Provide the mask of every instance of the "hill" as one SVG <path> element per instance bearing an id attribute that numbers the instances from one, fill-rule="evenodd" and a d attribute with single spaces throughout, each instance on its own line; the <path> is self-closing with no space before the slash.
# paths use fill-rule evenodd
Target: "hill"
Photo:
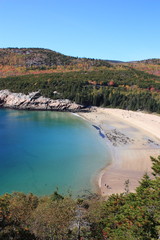
<path id="1" fill-rule="evenodd" d="M 67 71 L 88 70 L 93 69 L 97 67 L 109 67 L 113 66 L 108 62 L 110 61 L 86 58 L 82 58 L 67 56 L 57 52 L 51 50 L 40 48 L 4 48 L 0 50 L 0 76 L 4 77 L 12 75 L 18 75 L 43 72 L 44 73 L 48 72 Z"/>
<path id="2" fill-rule="evenodd" d="M 48 49 L 40 48 L 0 48 L 0 77 L 13 76 L 30 74 L 49 73 L 58 72 L 81 71 L 81 70 L 85 71 L 89 71 L 112 68 L 116 69 L 120 67 L 126 67 L 135 69 L 149 73 L 155 75 L 160 76 L 160 59 L 150 59 L 139 61 L 128 62 L 124 62 L 113 60 L 105 60 L 86 58 L 81 58 L 69 56 Z"/>
<path id="3" fill-rule="evenodd" d="M 134 61 L 131 63 L 143 63 L 147 64 L 160 65 L 160 59 L 154 58 L 153 59 L 149 59 L 138 61 Z"/>
<path id="4" fill-rule="evenodd" d="M 146 72 L 150 74 L 160 76 L 160 59 L 146 59 L 148 60 L 136 61 L 130 62 L 123 64 L 125 65 L 132 68 L 142 71 Z"/>
<path id="5" fill-rule="evenodd" d="M 7 48 L 5 49 L 0 49 L 0 89 L 2 90 L 7 89 L 13 92 L 18 92 L 27 93 L 35 91 L 39 91 L 44 97 L 48 97 L 52 99 L 68 99 L 82 105 L 86 106 L 95 105 L 93 106 L 116 107 L 125 109 L 138 110 L 140 109 L 160 113 L 160 77 L 155 75 L 155 68 L 159 72 L 159 59 L 146 60 L 138 62 L 122 63 L 115 61 L 99 60 L 87 58 L 79 58 L 67 56 L 48 49 L 36 48 Z"/>
<path id="6" fill-rule="evenodd" d="M 108 69 L 91 71 L 79 71 L 55 73 L 37 74 L 32 74 L 23 76 L 9 77 L 0 79 L 0 90 L 7 89 L 13 92 L 29 93 L 30 92 L 39 91 L 44 96 L 53 99 L 69 99 L 85 106 L 95 105 L 93 106 L 116 107 L 127 109 L 136 110 L 140 109 L 160 113 L 160 77 L 151 75 L 134 69 L 122 68 L 116 69 L 112 69 Z"/>

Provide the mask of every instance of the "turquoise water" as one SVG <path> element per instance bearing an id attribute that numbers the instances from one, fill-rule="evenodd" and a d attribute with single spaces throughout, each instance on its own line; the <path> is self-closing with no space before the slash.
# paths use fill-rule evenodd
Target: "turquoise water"
<path id="1" fill-rule="evenodd" d="M 66 193 L 70 190 L 73 195 L 81 194 L 83 190 L 89 190 L 93 189 L 93 179 L 100 170 L 100 169 L 104 167 L 110 159 L 110 156 L 104 139 L 100 137 L 98 131 L 86 121 L 70 113 L 38 111 L 28 111 L 6 110 L 2 109 L 0 112 L 0 195 L 6 192 L 21 191 L 26 193 L 31 192 L 40 195 L 50 194 L 58 187 L 60 193 Z"/>

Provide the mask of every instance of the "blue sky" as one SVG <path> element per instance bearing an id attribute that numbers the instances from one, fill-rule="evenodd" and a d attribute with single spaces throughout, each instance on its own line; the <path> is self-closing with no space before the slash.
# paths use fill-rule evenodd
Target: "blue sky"
<path id="1" fill-rule="evenodd" d="M 150 58 L 160 58 L 160 0 L 0 0 L 0 48 L 9 47 L 39 47 L 51 49 L 67 55 L 82 57 L 86 57 L 119 60 L 125 61 L 138 60 Z"/>

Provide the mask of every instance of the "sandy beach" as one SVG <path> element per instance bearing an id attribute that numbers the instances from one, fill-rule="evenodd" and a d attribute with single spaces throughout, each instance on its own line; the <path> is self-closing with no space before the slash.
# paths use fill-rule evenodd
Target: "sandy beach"
<path id="1" fill-rule="evenodd" d="M 150 176 L 152 171 L 151 167 L 151 163 L 150 156 L 157 157 L 160 153 L 160 115 L 150 114 L 145 113 L 141 112 L 136 112 L 125 110 L 118 109 L 100 108 L 93 107 L 87 112 L 79 113 L 79 115 L 94 124 L 100 128 L 102 132 L 105 136 L 105 140 L 110 149 L 112 157 L 112 163 L 104 168 L 100 173 L 98 179 L 98 185 L 102 196 L 106 196 L 115 193 L 123 193 L 125 190 L 124 182 L 129 179 L 129 191 L 134 192 L 139 183 L 139 181 L 146 171 Z"/>

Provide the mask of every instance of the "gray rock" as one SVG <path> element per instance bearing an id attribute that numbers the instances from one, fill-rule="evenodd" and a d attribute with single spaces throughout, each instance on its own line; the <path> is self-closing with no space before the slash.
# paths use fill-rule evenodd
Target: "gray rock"
<path id="1" fill-rule="evenodd" d="M 20 93 L 13 93 L 8 90 L 1 90 L 0 93 L 0 106 L 5 108 L 24 109 L 43 110 L 47 110 L 70 111 L 72 112 L 79 111 L 84 108 L 83 107 L 83 106 L 70 101 L 71 100 L 65 99 L 58 99 L 54 100 L 49 98 L 42 97 L 39 91 L 30 93 L 27 95 Z"/>

